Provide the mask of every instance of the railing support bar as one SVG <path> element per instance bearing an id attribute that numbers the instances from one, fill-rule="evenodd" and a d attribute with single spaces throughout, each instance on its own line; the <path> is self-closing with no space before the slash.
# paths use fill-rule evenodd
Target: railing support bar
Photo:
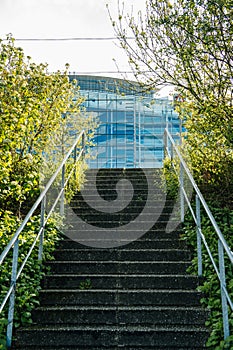
<path id="1" fill-rule="evenodd" d="M 198 275 L 200 278 L 203 274 L 202 257 L 202 240 L 200 232 L 201 232 L 201 219 L 200 204 L 200 200 L 197 194 L 196 197 L 196 218 L 197 224 L 196 228 L 197 238 L 197 248 L 198 266 Z"/>
<path id="2" fill-rule="evenodd" d="M 11 284 L 13 287 L 12 293 L 11 293 L 9 301 L 8 317 L 7 334 L 6 341 L 7 349 L 11 347 L 12 340 L 13 324 L 14 316 L 15 296 L 16 285 L 17 273 L 18 260 L 19 246 L 19 239 L 17 239 L 14 244 L 13 253 L 12 267 Z"/>
<path id="3" fill-rule="evenodd" d="M 7 348 L 11 348 L 15 303 L 16 283 L 35 246 L 39 239 L 38 260 L 42 261 L 43 251 L 43 242 L 44 228 L 53 210 L 60 199 L 60 211 L 64 216 L 64 201 L 65 187 L 67 184 L 69 179 L 73 174 L 75 166 L 73 167 L 69 175 L 67 175 L 67 179 L 65 179 L 65 165 L 75 148 L 75 162 L 78 162 L 81 157 L 84 157 L 85 145 L 84 129 L 79 135 L 48 182 L 43 190 L 29 211 L 4 250 L 0 255 L 0 265 L 2 265 L 10 250 L 13 249 L 12 267 L 11 274 L 11 281 L 10 286 L 0 305 L 0 313 L 9 301 L 8 312 L 8 321 L 6 335 L 6 344 Z M 40 204 L 41 206 L 41 213 L 40 228 L 37 235 L 20 267 L 18 269 L 19 241 L 19 236 Z M 45 216 L 46 202 L 46 195 L 49 190 L 57 178 L 61 173 L 62 170 L 62 174 L 61 189 L 49 213 Z M 82 149 L 77 156 L 77 146 L 82 140 Z"/>
<path id="4" fill-rule="evenodd" d="M 85 144 L 86 142 L 85 137 L 85 133 L 83 133 L 82 136 L 82 150 L 83 160 L 85 156 Z"/>
<path id="5" fill-rule="evenodd" d="M 224 339 L 226 339 L 230 334 L 229 326 L 228 313 L 228 309 L 227 298 L 225 293 L 224 290 L 226 287 L 225 265 L 224 256 L 224 251 L 222 243 L 219 238 L 218 243 L 218 247 L 219 265 L 221 289 L 221 299 L 222 305 L 223 323 Z"/>
<path id="6" fill-rule="evenodd" d="M 173 161 L 174 157 L 174 151 L 173 144 L 171 144 L 171 161 Z"/>
<path id="7" fill-rule="evenodd" d="M 61 186 L 62 193 L 61 195 L 60 210 L 60 214 L 63 218 L 64 214 L 65 210 L 64 210 L 65 194 L 65 163 L 62 167 L 62 171 Z"/>
<path id="8" fill-rule="evenodd" d="M 180 182 L 179 180 L 180 186 L 180 198 L 181 214 L 181 221 L 183 224 L 184 220 L 184 216 L 185 212 L 184 207 L 184 195 L 183 191 L 184 185 L 184 171 L 182 163 L 180 161 Z"/>
<path id="9" fill-rule="evenodd" d="M 215 271 L 220 282 L 221 288 L 222 316 L 223 327 L 224 335 L 224 340 L 230 335 L 229 324 L 228 303 L 233 311 L 233 304 L 229 294 L 226 285 L 224 253 L 229 259 L 232 265 L 233 263 L 233 254 L 223 235 L 206 202 L 186 164 L 181 154 L 175 144 L 175 142 L 167 128 L 166 128 L 164 132 L 164 146 L 166 147 L 168 155 L 171 160 L 167 138 L 174 147 L 173 152 L 175 152 L 180 162 L 180 169 L 184 168 L 183 169 L 191 184 L 193 189 L 196 193 L 196 216 L 189 202 L 185 191 L 182 185 L 182 176 L 183 175 L 179 174 L 180 186 L 182 190 L 185 200 L 186 200 L 193 217 L 196 224 L 197 240 L 198 269 L 198 275 L 202 277 L 202 243 L 206 249 Z M 218 246 L 219 268 L 217 265 L 208 245 L 203 232 L 201 228 L 201 212 L 200 208 L 201 204 L 203 209 L 206 213 L 218 237 Z M 173 161 L 172 163 L 173 167 L 174 167 Z"/>
<path id="10" fill-rule="evenodd" d="M 166 128 L 163 135 L 163 143 L 164 145 L 163 149 L 164 155 L 163 156 L 165 160 L 167 149 L 167 138 L 166 134 L 167 136 L 166 132 Z"/>
<path id="11" fill-rule="evenodd" d="M 46 195 L 45 195 L 42 200 L 41 205 L 41 214 L 40 223 L 40 227 L 42 230 L 42 231 L 40 235 L 39 246 L 38 255 L 38 259 L 41 263 L 43 255 L 43 249 L 44 233 L 45 215 L 46 199 Z"/>
<path id="12" fill-rule="evenodd" d="M 74 149 L 74 179 L 76 179 L 76 174 L 77 176 L 76 172 L 76 168 L 77 156 L 77 144 Z"/>

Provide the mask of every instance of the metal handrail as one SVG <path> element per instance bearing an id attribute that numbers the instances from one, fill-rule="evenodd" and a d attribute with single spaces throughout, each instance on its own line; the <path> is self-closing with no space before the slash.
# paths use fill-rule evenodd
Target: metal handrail
<path id="1" fill-rule="evenodd" d="M 43 252 L 43 237 L 44 229 L 47 223 L 59 200 L 60 200 L 60 211 L 61 215 L 64 215 L 64 198 L 65 188 L 70 178 L 75 171 L 76 164 L 85 153 L 85 132 L 82 130 L 65 156 L 55 172 L 52 176 L 26 216 L 17 230 L 0 256 L 0 264 L 1 266 L 12 247 L 13 249 L 12 267 L 11 276 L 11 284 L 0 306 L 0 313 L 3 310 L 8 300 L 9 300 L 8 316 L 7 337 L 6 343 L 7 347 L 10 347 L 12 342 L 12 336 L 14 316 L 15 297 L 16 283 L 21 274 L 21 273 L 37 242 L 40 238 L 39 247 L 38 260 L 41 261 Z M 19 236 L 40 204 L 41 206 L 41 211 L 40 228 L 36 236 L 28 253 L 18 269 Z M 45 218 L 46 196 L 49 190 L 54 183 L 60 173 L 62 171 L 61 188 L 51 208 Z M 74 162 L 72 167 L 65 181 L 65 166 L 72 153 Z M 81 141 L 81 148 L 77 154 L 77 148 Z"/>
<path id="2" fill-rule="evenodd" d="M 233 264 L 233 253 L 229 247 L 220 229 L 207 204 L 194 179 L 175 142 L 167 128 L 165 128 L 164 135 L 164 150 L 165 148 L 164 156 L 167 154 L 171 161 L 173 160 L 175 152 L 178 158 L 180 167 L 180 171 L 177 175 L 179 180 L 180 188 L 181 217 L 181 221 L 184 222 L 184 200 L 186 201 L 190 210 L 196 225 L 197 235 L 197 246 L 198 268 L 198 275 L 202 277 L 202 243 L 203 243 L 207 251 L 215 271 L 220 282 L 222 307 L 223 323 L 224 339 L 230 336 L 228 308 L 228 303 L 233 312 L 233 303 L 227 290 L 226 282 L 224 252 L 225 252 L 230 260 L 231 264 Z M 219 268 L 216 263 L 201 228 L 201 216 L 200 205 L 201 203 L 218 237 L 218 246 Z M 191 203 L 188 198 L 188 196 L 184 188 L 184 172 L 186 173 L 196 195 L 196 215 L 192 208 Z M 175 170 L 176 170 L 173 161 L 172 163 Z"/>

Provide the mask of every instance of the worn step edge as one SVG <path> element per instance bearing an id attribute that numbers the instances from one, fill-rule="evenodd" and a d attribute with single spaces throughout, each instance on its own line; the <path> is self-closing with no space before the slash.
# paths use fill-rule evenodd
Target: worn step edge
<path id="1" fill-rule="evenodd" d="M 138 250 L 143 248 L 146 249 L 182 249 L 187 250 L 187 246 L 186 242 L 177 240 L 156 240 L 154 241 L 150 240 L 138 241 L 140 240 L 134 241 L 130 241 L 126 240 L 128 241 L 122 241 L 127 244 L 118 247 L 113 249 L 118 250 L 130 249 Z M 57 249 L 71 249 L 73 248 L 78 251 L 93 250 L 93 251 L 98 248 L 98 249 L 102 249 L 106 251 L 112 248 L 101 248 L 89 247 L 91 246 L 81 244 L 82 240 L 80 243 L 73 241 L 68 240 L 66 241 L 60 241 L 57 247 Z M 85 242 L 87 242 L 86 239 Z"/>
<path id="2" fill-rule="evenodd" d="M 168 279 L 175 278 L 182 278 L 189 279 L 193 280 L 194 279 L 198 281 L 199 277 L 198 276 L 182 274 L 172 274 L 174 275 L 168 274 L 146 274 L 148 275 L 142 274 L 132 274 L 128 275 L 122 274 L 107 274 L 109 275 L 103 274 L 94 274 L 90 277 L 96 278 L 105 278 L 103 277 L 110 278 L 152 278 L 150 277 L 157 278 L 170 278 Z M 74 274 L 50 274 L 48 275 L 44 276 L 49 278 L 52 277 L 66 277 L 84 278 L 89 277 L 91 276 L 88 274 L 84 274 L 80 275 Z"/>
<path id="3" fill-rule="evenodd" d="M 93 305 L 81 306 L 83 305 L 77 306 L 47 306 L 49 307 L 43 306 L 38 307 L 34 310 L 51 311 L 55 311 L 57 310 L 61 311 L 65 310 L 84 311 L 99 311 L 97 310 L 104 311 L 157 311 L 207 311 L 200 306 L 149 306 L 145 305 L 135 306 L 125 306 L 121 305 L 119 306 Z"/>
<path id="4" fill-rule="evenodd" d="M 137 306 L 133 307 L 123 306 L 107 307 L 101 305 L 97 307 L 93 306 L 77 306 L 71 307 L 67 306 L 65 307 L 61 305 L 60 307 L 55 306 L 51 307 L 38 307 L 33 312 L 33 321 L 37 324 L 84 324 L 120 324 L 124 324 L 131 325 L 136 324 L 151 325 L 149 324 L 158 325 L 204 325 L 207 317 L 207 312 L 199 307 L 161 307 L 143 306 L 139 307 Z"/>
<path id="5" fill-rule="evenodd" d="M 140 289 L 120 290 L 116 289 L 88 289 L 84 290 L 80 289 L 43 289 L 40 291 L 41 305 L 59 305 L 63 304 L 70 305 L 123 305 L 143 305 L 176 306 L 185 306 L 190 305 L 195 306 L 199 305 L 202 294 L 194 290 L 186 290 L 154 289 L 150 290 Z"/>
<path id="6" fill-rule="evenodd" d="M 182 275 L 160 275 L 150 274 L 146 275 L 140 274 L 136 275 L 114 274 L 105 275 L 107 274 L 92 274 L 90 277 L 90 274 L 84 274 L 80 275 L 74 274 L 54 274 L 45 276 L 42 285 L 44 289 L 52 289 L 56 287 L 62 287 L 66 289 L 71 289 L 80 288 L 80 284 L 81 282 L 89 280 L 91 285 L 91 288 L 104 289 L 108 286 L 108 289 L 129 289 L 127 288 L 141 289 L 142 287 L 147 288 L 151 288 L 164 289 L 181 289 L 181 287 L 185 290 L 192 289 L 196 289 L 200 284 L 200 278 L 196 276 Z"/>
<path id="7" fill-rule="evenodd" d="M 108 250 L 104 249 L 91 249 L 87 250 L 65 249 L 58 249 L 53 253 L 57 261 L 65 260 L 80 261 L 86 260 L 103 261 L 107 261 L 111 260 L 118 261 L 125 261 L 125 259 L 132 261 L 145 261 L 145 256 L 147 261 L 167 261 L 171 260 L 176 261 L 186 261 L 191 259 L 191 255 L 189 250 L 173 249 L 128 249 L 114 250 L 110 247 Z"/>
<path id="8" fill-rule="evenodd" d="M 98 261 L 98 263 L 104 265 L 109 264 L 113 264 L 118 266 L 121 265 L 139 265 L 146 264 L 150 263 L 154 265 L 162 265 L 160 264 L 171 266 L 178 265 L 176 264 L 182 265 L 186 265 L 186 264 L 190 265 L 190 261 L 189 260 L 185 261 L 163 261 L 152 261 L 148 260 L 138 261 L 132 261 L 126 260 L 128 261 L 121 261 L 110 260 L 106 261 Z M 65 264 L 69 264 L 70 266 L 79 264 L 81 265 L 88 264 L 92 264 L 96 265 L 96 261 L 91 261 L 87 260 L 83 261 L 71 260 L 58 261 L 52 260 L 45 263 L 48 265 L 52 265 L 56 264 L 60 265 Z"/>
<path id="9" fill-rule="evenodd" d="M 92 293 L 104 293 L 129 294 L 133 293 L 140 294 L 138 293 L 152 294 L 156 294 L 154 293 L 161 294 L 166 294 L 168 295 L 173 293 L 174 294 L 183 294 L 196 293 L 196 295 L 202 295 L 202 293 L 197 291 L 194 289 L 186 290 L 178 289 L 149 289 L 151 290 L 145 289 L 136 289 L 120 290 L 116 289 L 114 290 L 110 290 L 106 288 L 107 289 L 84 289 L 86 290 L 78 289 L 68 289 L 70 290 L 64 289 L 48 289 L 50 290 L 45 289 L 41 289 L 39 293 L 81 293 L 85 294 Z"/>
<path id="10" fill-rule="evenodd" d="M 12 350 L 22 349 L 23 350 L 90 350 L 89 346 L 87 347 L 84 345 L 75 346 L 61 347 L 60 345 L 57 347 L 47 347 L 43 347 L 32 345 L 33 346 L 27 345 L 25 348 L 25 345 L 21 346 L 17 346 L 17 348 L 13 347 L 15 346 L 13 344 Z M 106 347 L 101 345 L 101 347 L 91 346 L 91 350 L 120 350 L 118 349 L 127 350 L 142 350 L 141 346 L 137 347 L 132 347 L 130 344 L 129 346 L 123 345 L 118 345 L 114 347 L 110 347 L 108 346 Z M 167 346 L 163 347 L 159 346 L 159 347 L 155 346 L 149 347 L 151 346 L 146 346 L 145 350 L 204 350 L 207 348 L 205 347 L 182 347 L 181 349 L 180 345 L 178 348 L 171 347 L 167 347 Z"/>
<path id="11" fill-rule="evenodd" d="M 78 248 L 80 249 L 72 248 L 57 249 L 56 248 L 55 253 L 59 253 L 64 252 L 70 253 L 78 251 L 89 252 L 93 253 L 98 252 L 107 253 L 107 252 L 119 254 L 120 255 L 131 252 L 146 253 L 155 253 L 155 254 L 160 252 L 163 253 L 177 253 L 175 252 L 184 253 L 189 253 L 190 251 L 186 249 L 173 248 L 149 249 L 151 248 L 145 249 L 140 249 L 142 248 L 137 249 L 133 248 L 132 249 L 124 248 L 120 249 L 122 250 L 117 250 L 114 248 L 97 248 L 93 249 L 87 247 L 87 249 Z"/>
<path id="12" fill-rule="evenodd" d="M 43 327 L 33 326 L 30 328 L 25 328 L 17 333 L 16 344 L 24 341 L 25 345 L 33 343 L 37 345 L 39 340 L 41 345 L 52 346 L 55 342 L 61 346 L 68 345 L 83 345 L 92 347 L 102 345 L 103 348 L 107 346 L 118 346 L 118 344 L 124 345 L 139 346 L 141 345 L 142 350 L 144 346 L 161 345 L 174 346 L 174 349 L 179 346 L 188 346 L 192 347 L 193 343 L 197 346 L 203 346 L 208 336 L 208 331 L 202 327 L 197 326 L 183 327 L 185 326 L 173 327 L 158 327 L 114 326 L 92 326 L 60 327 Z"/>
<path id="13" fill-rule="evenodd" d="M 183 272 L 184 273 L 191 264 L 190 261 L 183 261 L 179 262 L 175 261 L 142 261 L 138 262 L 128 261 L 118 261 L 120 262 L 112 261 L 99 262 L 93 261 L 50 261 L 45 264 L 50 267 L 52 272 L 60 274 L 63 273 L 80 274 L 84 273 L 85 274 L 90 273 L 96 274 L 97 270 L 101 274 L 112 274 L 116 273 L 123 274 L 129 274 L 138 272 L 140 274 L 147 273 L 154 273 L 169 274 L 175 274 Z"/>

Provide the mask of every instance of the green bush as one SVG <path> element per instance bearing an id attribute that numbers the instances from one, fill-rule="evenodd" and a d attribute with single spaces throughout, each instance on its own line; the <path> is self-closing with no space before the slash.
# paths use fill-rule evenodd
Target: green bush
<path id="1" fill-rule="evenodd" d="M 218 278 L 211 262 L 208 254 L 203 244 L 202 250 L 204 283 L 198 288 L 205 294 L 201 301 L 204 306 L 210 310 L 210 317 L 206 324 L 211 328 L 211 333 L 207 343 L 207 347 L 217 350 L 226 349 L 231 349 L 233 346 L 233 336 L 231 336 L 224 342 L 221 305 L 220 284 Z M 225 208 L 219 207 L 219 203 L 211 203 L 209 205 L 210 209 L 218 224 L 224 237 L 231 248 L 233 244 L 233 210 L 226 207 Z M 202 231 L 210 248 L 212 254 L 215 260 L 217 267 L 218 265 L 218 238 L 207 216 L 203 212 L 202 221 Z M 194 251 L 196 251 L 196 228 L 191 217 L 191 214 L 187 214 L 185 219 L 184 226 L 184 233 L 183 237 L 187 242 L 193 246 Z M 233 300 L 233 269 L 229 259 L 225 257 L 226 278 L 228 291 L 232 300 Z M 188 270 L 193 274 L 197 274 L 197 259 L 196 253 L 192 263 L 192 267 Z M 229 315 L 231 334 L 233 333 L 233 313 L 229 311 Z"/>
<path id="2" fill-rule="evenodd" d="M 169 157 L 166 157 L 163 162 L 162 177 L 162 184 L 166 193 L 167 197 L 171 199 L 175 199 L 176 198 L 178 194 L 179 182 L 177 176 L 176 171 L 179 171 L 178 169 L 178 165 L 176 165 L 176 170 L 175 172 L 174 168 Z"/>
<path id="3" fill-rule="evenodd" d="M 32 322 L 31 317 L 31 311 L 39 303 L 38 299 L 38 295 L 40 288 L 40 282 L 46 271 L 46 270 L 38 260 L 38 250 L 35 247 L 17 282 L 14 319 L 14 326 L 15 328 Z M 40 226 L 40 220 L 39 216 L 35 216 L 30 221 L 21 235 L 19 241 L 19 256 L 18 266 L 19 268 L 28 252 L 35 238 Z M 8 243 L 10 237 L 15 230 L 19 223 L 19 220 L 9 212 L 8 212 L 1 215 L 0 226 L 0 248 L 2 252 Z M 50 220 L 45 231 L 44 238 L 43 259 L 48 260 L 54 259 L 52 253 L 54 250 L 59 237 L 54 221 Z M 10 285 L 12 258 L 12 251 L 4 261 L 0 269 L 0 281 L 1 289 L 0 296 L 2 301 Z M 7 315 L 8 309 L 6 306 L 1 316 L 0 327 L 0 349 L 4 349 L 5 345 L 6 335 Z"/>
<path id="4" fill-rule="evenodd" d="M 70 82 L 68 75 L 68 64 L 63 72 L 48 73 L 47 64 L 36 64 L 32 62 L 30 57 L 25 57 L 22 48 L 15 46 L 15 41 L 10 34 L 5 40 L 0 40 L 0 179 L 0 252 L 2 252 L 14 234 L 25 216 L 39 195 L 42 181 L 50 178 L 70 146 L 81 130 L 85 130 L 87 135 L 87 146 L 91 146 L 91 141 L 97 122 L 93 116 L 87 116 L 80 106 L 84 99 L 80 95 L 77 82 Z M 31 322 L 31 311 L 38 303 L 38 295 L 41 279 L 45 273 L 45 269 L 38 260 L 38 248 L 35 247 L 17 282 L 14 327 Z M 40 208 L 38 208 L 19 237 L 19 267 L 27 254 L 34 240 L 40 224 L 39 214 Z M 43 260 L 50 260 L 58 238 L 58 232 L 56 228 L 57 221 L 51 218 L 46 226 L 44 242 Z M 1 303 L 9 287 L 11 278 L 12 250 L 0 267 L 0 291 Z M 76 175 L 69 184 L 67 191 L 67 200 L 70 200 L 75 189 L 79 187 L 84 180 L 84 172 L 86 168 L 84 161 L 77 163 Z M 5 348 L 5 335 L 7 310 L 5 306 L 0 319 L 0 349 Z M 71 167 L 71 162 L 67 165 L 67 169 Z"/>

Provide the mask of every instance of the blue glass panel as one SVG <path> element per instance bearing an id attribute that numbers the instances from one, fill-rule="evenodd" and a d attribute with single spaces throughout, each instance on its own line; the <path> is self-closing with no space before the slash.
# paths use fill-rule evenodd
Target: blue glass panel
<path id="1" fill-rule="evenodd" d="M 85 76 L 76 76 L 72 75 L 71 80 L 75 78 L 79 81 L 81 94 L 87 98 L 83 104 L 86 108 L 87 113 L 92 113 L 98 117 L 100 121 L 100 125 L 93 140 L 96 145 L 92 152 L 98 154 L 96 159 L 90 160 L 90 167 L 129 167 L 140 166 L 150 167 L 161 166 L 163 154 L 163 134 L 166 116 L 169 119 L 170 129 L 172 133 L 178 136 L 180 127 L 177 116 L 168 100 L 164 99 L 155 100 L 152 92 L 148 94 L 139 91 L 139 87 L 135 85 L 135 92 L 132 88 L 126 81 L 113 78 Z"/>

